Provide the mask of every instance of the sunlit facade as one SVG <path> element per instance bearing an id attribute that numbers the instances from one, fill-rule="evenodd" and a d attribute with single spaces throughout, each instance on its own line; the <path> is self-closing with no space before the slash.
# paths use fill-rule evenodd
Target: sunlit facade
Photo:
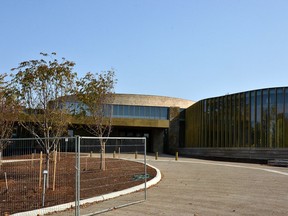
<path id="1" fill-rule="evenodd" d="M 146 137 L 147 149 L 148 152 L 164 152 L 168 153 L 176 150 L 178 146 L 184 146 L 185 137 L 184 134 L 184 122 L 183 111 L 194 103 L 193 101 L 170 97 L 162 96 L 128 94 L 115 94 L 112 101 L 108 104 L 103 105 L 104 106 L 104 116 L 111 117 L 111 122 L 112 130 L 110 134 L 111 137 Z M 89 111 L 79 102 L 75 96 L 65 96 L 65 105 L 75 117 L 69 127 L 69 135 L 92 136 L 86 131 L 82 129 L 86 122 L 77 119 L 77 115 L 84 111 L 86 116 L 90 116 Z"/>
<path id="2" fill-rule="evenodd" d="M 288 87 L 281 87 L 277 88 L 272 88 L 255 90 L 206 99 L 200 101 L 189 107 L 186 111 L 186 147 L 195 148 L 230 148 L 275 149 L 281 149 L 288 148 Z"/>
<path id="3" fill-rule="evenodd" d="M 112 131 L 109 136 L 116 137 L 147 137 L 147 152 L 157 152 L 174 153 L 178 151 L 180 155 L 184 155 L 204 157 L 233 158 L 264 159 L 283 158 L 288 159 L 288 87 L 278 87 L 276 88 L 270 88 L 254 90 L 205 99 L 196 102 L 172 97 L 129 94 L 114 94 L 113 102 L 104 105 L 108 109 L 104 109 L 106 117 L 112 117 Z M 77 117 L 79 113 L 84 111 L 79 109 L 80 102 L 72 95 L 70 96 L 65 96 L 65 104 L 74 115 L 69 126 L 68 135 L 73 136 L 77 135 L 84 136 L 92 136 L 88 132 L 83 129 L 86 123 L 83 119 Z M 89 113 L 85 113 L 88 119 Z M 20 130 L 20 135 L 23 134 Z"/>

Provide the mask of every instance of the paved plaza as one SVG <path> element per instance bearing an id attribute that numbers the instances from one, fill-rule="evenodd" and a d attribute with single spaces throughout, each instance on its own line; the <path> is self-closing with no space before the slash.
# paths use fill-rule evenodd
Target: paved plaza
<path id="1" fill-rule="evenodd" d="M 153 156 L 148 156 L 147 162 L 161 170 L 162 175 L 162 179 L 159 183 L 148 190 L 148 197 L 147 201 L 103 213 L 100 215 L 107 216 L 124 216 L 149 215 L 153 216 L 166 215 L 178 216 L 185 215 L 199 216 L 248 215 L 280 215 L 278 216 L 288 215 L 288 168 L 274 167 L 256 164 L 223 162 L 185 158 L 181 158 L 177 161 L 172 157 L 164 155 L 159 157 L 157 162 Z M 81 210 L 81 215 L 91 215 L 105 205 L 108 207 L 113 207 L 113 199 L 102 203 L 95 204 Z M 119 197 L 124 200 L 129 198 L 132 199 L 135 194 Z M 56 215 L 74 215 L 72 211 Z"/>

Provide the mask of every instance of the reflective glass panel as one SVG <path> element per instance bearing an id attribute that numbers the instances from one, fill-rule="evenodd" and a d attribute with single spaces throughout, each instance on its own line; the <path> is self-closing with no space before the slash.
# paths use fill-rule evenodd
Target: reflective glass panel
<path id="1" fill-rule="evenodd" d="M 270 148 L 275 147 L 276 135 L 276 94 L 275 89 L 270 89 L 269 94 L 269 129 L 269 140 L 268 145 Z"/>
<path id="2" fill-rule="evenodd" d="M 255 91 L 252 91 L 251 93 L 250 112 L 250 128 L 251 126 L 250 131 L 250 145 L 253 147 L 255 147 L 254 139 L 255 133 Z"/>
<path id="3" fill-rule="evenodd" d="M 279 148 L 283 147 L 283 136 L 284 136 L 283 132 L 283 128 L 284 112 L 284 93 L 282 88 L 278 88 L 277 91 L 277 106 L 276 123 L 276 147 Z"/>
<path id="4" fill-rule="evenodd" d="M 284 97 L 285 101 L 284 105 L 285 103 L 284 110 L 284 137 L 285 135 L 284 139 L 284 143 L 283 147 L 288 148 L 288 88 L 285 88 L 285 93 Z"/>
<path id="5" fill-rule="evenodd" d="M 268 90 L 266 88 L 262 93 L 262 147 L 268 147 L 268 138 L 269 130 L 268 132 L 269 125 L 268 118 L 269 114 L 268 110 L 269 106 L 268 94 Z"/>
<path id="6" fill-rule="evenodd" d="M 256 144 L 255 142 L 256 147 L 260 147 L 261 145 L 261 121 L 262 111 L 261 113 L 262 103 L 261 92 L 259 89 L 256 93 L 256 124 L 255 128 Z"/>

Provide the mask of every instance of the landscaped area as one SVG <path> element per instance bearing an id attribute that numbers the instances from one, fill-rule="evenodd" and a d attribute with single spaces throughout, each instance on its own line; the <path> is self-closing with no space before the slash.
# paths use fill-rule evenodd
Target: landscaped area
<path id="1" fill-rule="evenodd" d="M 5 158 L 0 173 L 0 212 L 2 216 L 6 211 L 10 214 L 14 213 L 42 208 L 43 196 L 43 174 L 41 174 L 42 181 L 39 181 L 40 173 L 40 165 L 39 154 L 35 154 L 32 162 L 31 155 Z M 118 191 L 143 183 L 144 179 L 138 177 L 144 174 L 144 164 L 136 162 L 112 158 L 106 158 L 106 171 L 100 170 L 100 158 L 92 157 L 88 155 L 81 157 L 81 199 L 83 199 Z M 75 201 L 75 156 L 63 153 L 61 158 L 57 157 L 57 164 L 51 158 L 49 181 L 49 189 L 46 190 L 44 207 L 46 207 Z M 148 180 L 154 177 L 157 173 L 154 169 L 147 167 Z M 56 171 L 54 176 L 54 164 L 56 164 Z M 53 184 L 56 186 L 53 192 Z"/>

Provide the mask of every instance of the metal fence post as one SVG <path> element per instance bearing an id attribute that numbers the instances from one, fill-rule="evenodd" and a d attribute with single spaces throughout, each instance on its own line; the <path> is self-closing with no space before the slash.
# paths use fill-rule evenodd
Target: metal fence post
<path id="1" fill-rule="evenodd" d="M 68 138 L 66 136 L 65 141 L 65 154 L 67 157 L 68 147 Z"/>
<path id="2" fill-rule="evenodd" d="M 145 181 L 145 200 L 147 200 L 147 177 L 146 179 L 147 175 L 147 171 L 146 156 L 146 138 L 145 136 L 144 143 L 144 163 L 145 169 L 144 167 L 145 173 L 145 179 L 144 177 Z"/>
<path id="3" fill-rule="evenodd" d="M 80 216 L 80 169 L 80 138 L 81 137 L 77 136 L 75 138 L 75 150 L 76 166 L 76 173 L 75 180 L 76 184 L 75 191 L 76 196 L 75 197 L 75 216 Z"/>
<path id="4" fill-rule="evenodd" d="M 49 171 L 45 170 L 43 172 L 43 179 L 44 177 L 43 181 L 43 185 L 42 198 L 42 207 L 46 206 L 45 205 L 45 198 L 46 188 L 47 176 L 48 172 Z"/>

